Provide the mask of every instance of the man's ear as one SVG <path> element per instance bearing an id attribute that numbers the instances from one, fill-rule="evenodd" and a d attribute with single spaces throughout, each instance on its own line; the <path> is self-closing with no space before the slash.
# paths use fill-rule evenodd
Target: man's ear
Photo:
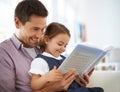
<path id="1" fill-rule="evenodd" d="M 21 24 L 20 20 L 16 17 L 15 16 L 14 21 L 15 25 L 17 29 L 19 29 L 21 25 Z"/>

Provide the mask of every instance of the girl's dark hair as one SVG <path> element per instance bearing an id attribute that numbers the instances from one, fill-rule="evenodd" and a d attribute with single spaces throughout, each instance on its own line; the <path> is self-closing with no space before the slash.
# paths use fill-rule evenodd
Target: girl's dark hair
<path id="1" fill-rule="evenodd" d="M 64 34 L 68 34 L 69 38 L 71 36 L 70 33 L 70 31 L 62 24 L 55 22 L 51 22 L 53 23 L 50 23 L 47 27 L 43 36 L 40 40 L 40 47 L 42 51 L 45 51 L 46 43 L 45 45 L 44 37 L 46 36 L 50 39 L 51 39 L 59 34 L 64 33 Z"/>
<path id="2" fill-rule="evenodd" d="M 48 12 L 45 6 L 38 0 L 24 0 L 19 3 L 18 4 L 16 7 L 14 17 L 18 17 L 21 22 L 23 25 L 28 21 L 29 21 L 31 16 L 34 15 L 40 16 L 43 17 L 47 17 L 48 16 Z"/>

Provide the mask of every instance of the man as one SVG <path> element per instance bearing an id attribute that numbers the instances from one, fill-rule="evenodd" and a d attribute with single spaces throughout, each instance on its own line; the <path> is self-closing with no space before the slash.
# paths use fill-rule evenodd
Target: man
<path id="1" fill-rule="evenodd" d="M 30 85 L 30 81 L 31 77 L 28 72 L 30 67 L 31 62 L 35 56 L 39 53 L 41 53 L 40 48 L 37 46 L 38 42 L 38 41 L 41 37 L 43 33 L 43 31 L 46 26 L 46 19 L 48 15 L 48 12 L 44 5 L 39 1 L 37 0 L 23 0 L 16 6 L 14 18 L 15 25 L 18 30 L 16 30 L 16 31 L 11 38 L 6 40 L 1 43 L 0 44 L 0 92 L 32 92 L 31 86 Z M 65 74 L 64 73 L 64 78 L 60 81 L 62 82 L 48 83 L 46 86 L 46 87 L 41 90 L 38 90 L 38 92 L 52 92 L 66 90 L 73 81 L 75 77 L 75 71 L 72 70 Z M 87 85 L 89 81 L 89 74 L 84 75 L 84 78 L 80 77 L 81 83 L 81 85 Z"/>

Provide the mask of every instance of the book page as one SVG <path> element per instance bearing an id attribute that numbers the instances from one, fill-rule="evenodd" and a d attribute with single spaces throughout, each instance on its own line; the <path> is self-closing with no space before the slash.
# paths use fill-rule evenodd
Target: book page
<path id="1" fill-rule="evenodd" d="M 87 72 L 96 65 L 99 61 L 99 60 L 103 58 L 106 53 L 106 52 L 100 49 L 96 48 L 83 45 L 77 45 L 70 55 L 70 56 L 67 57 L 63 62 L 58 69 L 62 71 L 64 73 L 65 73 L 72 69 L 73 68 L 75 68 L 80 75 L 81 73 L 81 75 L 85 73 L 86 72 Z"/>

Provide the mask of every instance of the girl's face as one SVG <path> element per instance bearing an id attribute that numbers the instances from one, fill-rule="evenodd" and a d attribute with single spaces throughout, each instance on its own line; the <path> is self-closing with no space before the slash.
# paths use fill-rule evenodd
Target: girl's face
<path id="1" fill-rule="evenodd" d="M 45 39 L 46 46 L 45 51 L 51 54 L 55 57 L 59 57 L 61 54 L 62 53 L 66 50 L 66 45 L 68 44 L 70 37 L 69 38 L 68 34 L 64 34 L 63 33 L 59 34 L 51 39 L 50 40 L 47 36 Z"/>

